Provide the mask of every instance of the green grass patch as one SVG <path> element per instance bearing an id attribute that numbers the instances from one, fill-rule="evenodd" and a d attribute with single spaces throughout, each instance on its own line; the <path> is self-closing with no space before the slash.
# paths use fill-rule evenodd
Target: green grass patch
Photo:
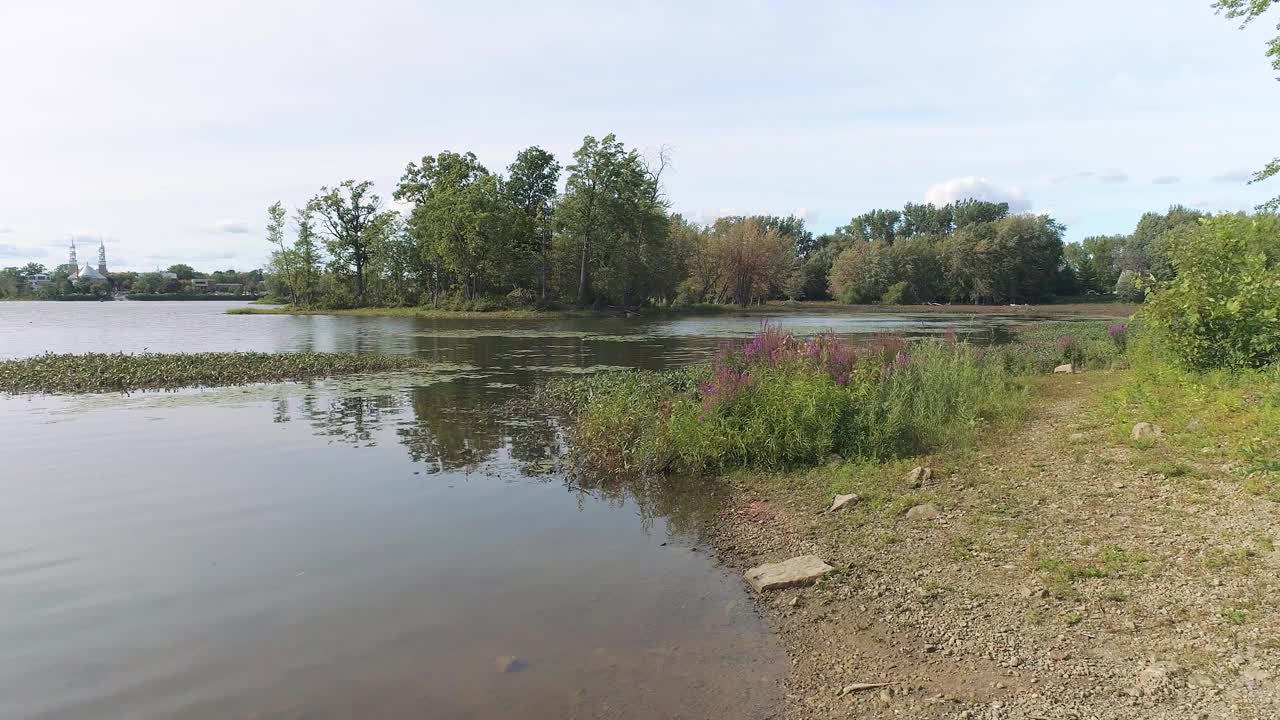
<path id="1" fill-rule="evenodd" d="M 24 359 L 0 361 L 0 391 L 11 393 L 71 393 L 226 386 L 252 383 L 310 379 L 365 372 L 423 368 L 431 362 L 414 356 L 341 353 L 296 353 L 211 352 L 207 353 L 81 354 L 48 354 Z"/>

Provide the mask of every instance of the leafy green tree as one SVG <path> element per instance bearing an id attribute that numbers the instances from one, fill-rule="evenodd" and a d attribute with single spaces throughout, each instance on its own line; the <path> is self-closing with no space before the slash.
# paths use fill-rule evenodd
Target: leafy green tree
<path id="1" fill-rule="evenodd" d="M 513 244 L 521 254 L 530 258 L 534 271 L 540 299 L 546 301 L 552 259 L 553 211 L 558 195 L 558 184 L 561 168 L 553 154 L 535 145 L 521 151 L 508 169 L 508 176 L 503 188 L 508 203 L 513 207 L 515 216 L 512 225 Z"/>
<path id="2" fill-rule="evenodd" d="M 901 234 L 905 236 L 915 236 L 919 235 L 942 236 L 952 232 L 954 219 L 954 209 L 952 205 L 938 207 L 932 204 L 921 204 L 907 203 L 902 212 Z"/>
<path id="3" fill-rule="evenodd" d="M 795 246 L 775 228 L 767 228 L 757 219 L 743 219 L 719 224 L 713 230 L 713 252 L 716 262 L 720 296 L 744 307 L 767 299 L 773 287 L 781 286 L 790 268 Z"/>
<path id="4" fill-rule="evenodd" d="M 1005 202 L 993 202 L 974 199 L 970 198 L 956 202 L 950 205 L 953 219 L 953 227 L 957 229 L 973 224 L 994 222 L 1009 216 L 1009 205 Z"/>
<path id="5" fill-rule="evenodd" d="M 901 229 L 902 213 L 896 210 L 876 209 L 853 218 L 849 224 L 836 231 L 855 241 L 870 242 L 877 241 L 892 244 Z"/>
<path id="6" fill-rule="evenodd" d="M 420 165 L 409 164 L 396 192 L 397 199 L 415 203 L 409 222 L 409 232 L 419 247 L 421 256 L 459 284 L 465 298 L 474 299 L 494 285 L 511 259 L 504 242 L 509 236 L 508 223 L 510 216 L 497 177 L 490 174 L 472 153 L 459 154 L 445 151 L 434 157 L 424 157 Z"/>
<path id="7" fill-rule="evenodd" d="M 857 304 L 874 302 L 880 299 L 892 282 L 888 245 L 882 241 L 869 242 L 855 242 L 840 253 L 833 262 L 830 275 L 830 292 L 840 303 Z"/>
<path id="8" fill-rule="evenodd" d="M 291 251 L 295 273 L 294 285 L 291 290 L 294 301 L 305 306 L 311 306 L 316 302 L 319 283 L 320 265 L 320 251 L 317 241 L 315 218 L 315 209 L 310 202 L 295 210 L 294 219 L 297 232 Z"/>
<path id="9" fill-rule="evenodd" d="M 333 268 L 338 272 L 351 275 L 354 283 L 354 300 L 363 305 L 365 298 L 365 268 L 370 258 L 370 241 L 383 231 L 388 220 L 382 211 L 382 199 L 373 192 L 371 181 L 346 180 L 333 188 L 323 187 L 311 203 L 320 219 Z"/>
<path id="10" fill-rule="evenodd" d="M 178 280 L 191 280 L 195 275 L 195 271 L 190 265 L 184 264 L 175 264 L 168 267 L 166 271 L 176 275 Z"/>
<path id="11" fill-rule="evenodd" d="M 1259 18 L 1276 4 L 1278 0 L 1218 0 L 1213 5 L 1219 14 L 1223 14 L 1228 18 L 1241 20 L 1241 27 L 1248 25 Z M 1274 158 L 1261 169 L 1255 173 L 1249 183 L 1255 183 L 1263 181 L 1280 174 L 1280 156 Z M 1273 69 L 1280 71 L 1280 34 L 1269 40 L 1265 55 L 1271 58 L 1271 65 Z M 1259 211 L 1280 211 L 1280 195 L 1258 206 Z M 1280 31 L 1280 22 L 1276 28 Z"/>

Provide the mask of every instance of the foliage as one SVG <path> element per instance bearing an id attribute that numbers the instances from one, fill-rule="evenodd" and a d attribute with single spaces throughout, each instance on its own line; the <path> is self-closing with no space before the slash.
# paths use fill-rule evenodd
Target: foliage
<path id="1" fill-rule="evenodd" d="M 1124 270 L 1119 275 L 1114 287 L 1114 292 L 1117 300 L 1128 303 L 1141 302 L 1144 297 L 1144 292 L 1140 277 L 1133 270 Z"/>
<path id="2" fill-rule="evenodd" d="M 1197 369 L 1262 367 L 1280 359 L 1280 215 L 1224 214 L 1177 233 L 1170 241 L 1170 258 L 1177 277 L 1153 286 L 1143 315 L 1164 340 L 1168 351 L 1188 367 Z"/>
<path id="3" fill-rule="evenodd" d="M 909 344 L 897 337 L 883 337 L 864 347 L 826 334 L 805 341 L 768 326 L 744 345 L 724 347 L 710 365 L 677 373 L 621 372 L 555 385 L 550 395 L 572 411 L 575 446 L 589 469 L 606 471 L 703 472 L 736 467 L 775 467 L 811 465 L 825 461 L 832 452 L 848 458 L 886 458 L 968 441 L 990 421 L 1020 412 L 1025 391 L 1000 364 L 987 361 L 980 350 L 961 343 L 928 341 Z"/>
<path id="4" fill-rule="evenodd" d="M 912 291 L 910 283 L 903 281 L 899 281 L 889 286 L 881 298 L 880 303 L 888 305 L 900 305 L 911 304 L 914 300 L 914 295 Z"/>
<path id="5" fill-rule="evenodd" d="M 1130 334 L 1129 323 L 1058 321 L 1032 324 L 1018 330 L 1013 342 L 991 347 L 983 350 L 989 358 L 1013 374 L 1028 374 L 1045 373 L 1064 363 L 1071 363 L 1079 370 L 1123 368 L 1127 363 L 1125 349 Z"/>
<path id="6" fill-rule="evenodd" d="M 213 352 L 184 354 L 145 353 L 141 354 L 49 354 L 23 359 L 0 361 L 0 391 L 11 393 L 67 393 L 223 386 L 251 383 L 309 379 L 354 373 L 425 367 L 430 362 L 414 356 L 343 353 L 296 353 Z"/>
<path id="7" fill-rule="evenodd" d="M 1240 19 L 1242 28 L 1260 17 L 1276 4 L 1276 0 L 1217 0 L 1213 5 L 1219 14 L 1223 14 L 1229 19 Z M 1280 174 L 1280 156 L 1273 159 L 1261 169 L 1255 173 L 1250 182 L 1255 184 Z M 1280 70 L 1280 34 L 1268 40 L 1266 55 L 1271 58 L 1272 69 Z M 1275 212 L 1280 211 L 1280 195 L 1258 206 L 1257 210 Z M 1280 31 L 1280 22 L 1276 28 Z"/>

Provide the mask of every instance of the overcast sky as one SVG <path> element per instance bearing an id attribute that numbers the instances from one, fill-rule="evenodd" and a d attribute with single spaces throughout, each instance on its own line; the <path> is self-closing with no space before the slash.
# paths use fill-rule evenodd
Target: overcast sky
<path id="1" fill-rule="evenodd" d="M 1276 182 L 1246 187 L 1247 174 L 1280 151 L 1280 86 L 1262 53 L 1276 18 L 1245 31 L 1212 13 L 1209 0 L 764 2 L 338 2 L 223 2 L 3 0 L 0 13 L 0 265 L 63 261 L 68 238 L 105 238 L 113 268 L 149 269 L 185 261 L 200 269 L 257 267 L 265 258 L 265 209 L 272 201 L 300 204 L 322 184 L 369 178 L 387 199 L 406 162 L 443 150 L 474 151 L 491 170 L 503 170 L 522 146 L 541 144 L 566 162 L 585 134 L 616 133 L 625 144 L 648 151 L 669 144 L 675 163 L 665 185 L 674 210 L 706 222 L 724 213 L 800 213 L 816 231 L 829 230 L 865 210 L 925 200 L 944 202 L 969 195 L 1010 201 L 1016 209 L 1050 213 L 1069 226 L 1069 239 L 1130 230 L 1141 212 L 1180 203 L 1211 210 L 1244 209 L 1280 192 Z"/>

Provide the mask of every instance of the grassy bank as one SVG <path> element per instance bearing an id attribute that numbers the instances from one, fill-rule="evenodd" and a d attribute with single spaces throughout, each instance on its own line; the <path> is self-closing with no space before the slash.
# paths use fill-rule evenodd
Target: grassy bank
<path id="1" fill-rule="evenodd" d="M 633 309 L 615 308 L 513 309 L 509 308 L 471 309 L 416 307 L 369 307 L 345 309 L 302 308 L 289 305 L 242 307 L 227 309 L 228 314 L 251 315 L 325 315 L 383 317 L 478 319 L 545 319 L 587 317 L 680 316 L 735 314 L 769 316 L 803 312 L 842 315 L 878 313 L 914 314 L 950 313 L 966 315 L 991 314 L 1024 314 L 1030 317 L 1061 315 L 1107 317 L 1129 317 L 1138 306 L 1119 303 L 1002 306 L 998 305 L 847 305 L 828 301 L 810 302 L 776 301 L 744 308 L 733 305 L 705 304 Z"/>
<path id="2" fill-rule="evenodd" d="M 0 361 L 0 391 L 11 393 L 70 393 L 225 386 L 252 383 L 311 379 L 356 373 L 425 367 L 429 362 L 410 356 L 334 353 L 278 353 L 228 352 L 224 353 L 138 354 L 48 354 L 24 359 Z"/>

